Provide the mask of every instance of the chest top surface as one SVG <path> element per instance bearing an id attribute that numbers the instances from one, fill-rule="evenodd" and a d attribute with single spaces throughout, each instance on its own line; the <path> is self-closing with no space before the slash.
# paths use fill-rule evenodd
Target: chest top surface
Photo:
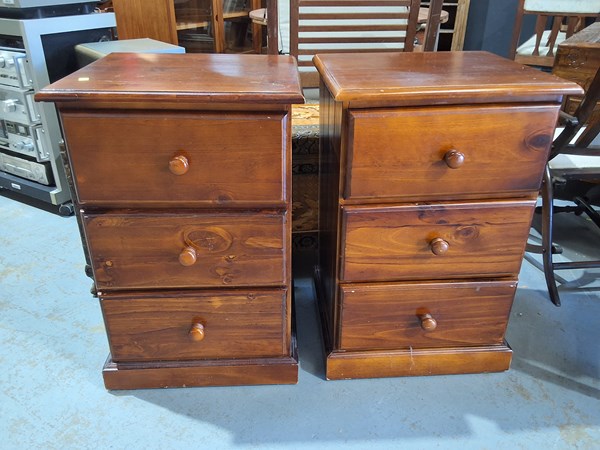
<path id="1" fill-rule="evenodd" d="M 36 94 L 36 100 L 57 102 L 92 101 L 98 100 L 116 102 L 150 101 L 220 103 L 269 103 L 284 104 L 304 102 L 299 82 L 297 66 L 293 57 L 272 55 L 178 54 L 153 54 L 113 53 L 46 87 Z"/>
<path id="2" fill-rule="evenodd" d="M 406 106 L 428 104 L 458 104 L 466 102 L 481 103 L 499 102 L 560 101 L 563 95 L 582 94 L 581 88 L 576 84 L 487 52 L 418 52 L 412 53 L 369 53 L 353 55 L 335 54 L 315 55 L 314 62 L 324 82 L 336 101 L 346 102 L 362 107 L 372 105 Z"/>
<path id="3" fill-rule="evenodd" d="M 564 48 L 568 49 L 572 48 L 579 49 L 585 48 L 594 49 L 600 49 L 600 22 L 595 22 L 582 30 L 581 30 L 559 44 L 559 48 Z"/>

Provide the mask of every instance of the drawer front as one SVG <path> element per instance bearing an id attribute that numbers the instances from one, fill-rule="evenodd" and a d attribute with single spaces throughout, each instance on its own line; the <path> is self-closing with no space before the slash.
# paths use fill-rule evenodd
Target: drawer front
<path id="1" fill-rule="evenodd" d="M 363 199 L 384 197 L 420 200 L 473 198 L 482 195 L 504 193 L 520 194 L 538 190 L 549 147 L 551 143 L 558 110 L 556 106 L 406 108 L 398 110 L 349 111 L 349 151 L 345 193 L 347 199 Z"/>
<path id="2" fill-rule="evenodd" d="M 505 201 L 473 203 L 435 204 L 383 207 L 343 207 L 343 230 L 341 279 L 347 281 L 376 281 L 440 279 L 503 276 L 516 277 L 519 271 L 528 234 L 535 202 L 529 201 Z"/>
<path id="3" fill-rule="evenodd" d="M 197 214 L 84 214 L 83 218 L 86 236 L 91 256 L 95 282 L 98 289 L 159 288 L 189 287 L 283 285 L 286 280 L 285 262 L 287 242 L 285 236 L 286 214 L 241 214 L 225 213 L 217 215 Z"/>
<path id="4" fill-rule="evenodd" d="M 101 304 L 110 344 L 112 359 L 118 361 L 180 360 L 282 356 L 287 354 L 286 339 L 287 323 L 284 319 L 286 314 L 286 290 L 262 291 L 217 291 L 197 293 L 171 292 L 149 296 L 137 295 L 101 295 Z"/>
<path id="5" fill-rule="evenodd" d="M 155 203 L 174 202 L 205 204 L 233 205 L 241 203 L 284 204 L 286 197 L 286 186 L 283 176 L 286 160 L 285 131 L 286 115 L 245 114 L 135 113 L 83 113 L 70 112 L 61 114 L 78 196 L 81 204 L 130 205 L 145 202 Z"/>
<path id="6" fill-rule="evenodd" d="M 502 343 L 516 287 L 516 281 L 491 282 L 415 283 L 356 285 L 341 285 L 341 315 L 340 348 L 344 350 L 359 350 L 425 348 L 461 346 L 493 345 Z"/>

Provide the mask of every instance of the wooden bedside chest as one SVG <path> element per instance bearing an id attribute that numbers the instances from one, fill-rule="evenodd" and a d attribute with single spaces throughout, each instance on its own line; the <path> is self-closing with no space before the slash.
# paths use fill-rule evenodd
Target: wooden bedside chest
<path id="1" fill-rule="evenodd" d="M 510 367 L 511 353 L 504 336 L 533 212 L 562 97 L 582 91 L 577 85 L 484 52 L 442 52 L 438 53 L 322 54 L 313 58 L 321 76 L 320 113 L 321 164 L 319 265 L 317 271 L 317 288 L 326 354 L 326 377 L 333 379 L 503 371 Z"/>
<path id="2" fill-rule="evenodd" d="M 62 121 L 78 207 L 112 353 L 103 370 L 106 388 L 114 389 L 251 384 L 295 383 L 297 379 L 296 344 L 292 329 L 291 252 L 291 159 L 290 104 L 303 102 L 294 59 L 282 56 L 189 54 L 185 55 L 115 53 L 41 90 L 35 100 L 56 102 Z"/>

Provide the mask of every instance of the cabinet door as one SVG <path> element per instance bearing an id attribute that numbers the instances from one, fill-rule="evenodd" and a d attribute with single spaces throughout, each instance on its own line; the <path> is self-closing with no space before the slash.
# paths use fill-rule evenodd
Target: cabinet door
<path id="1" fill-rule="evenodd" d="M 118 35 L 120 40 L 126 39 L 149 38 L 176 45 L 178 44 L 176 25 L 173 0 L 113 0 L 113 4 L 116 18 Z"/>

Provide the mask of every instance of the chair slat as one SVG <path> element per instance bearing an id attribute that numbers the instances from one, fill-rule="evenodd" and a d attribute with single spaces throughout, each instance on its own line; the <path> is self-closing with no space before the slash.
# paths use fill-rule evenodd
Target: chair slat
<path id="1" fill-rule="evenodd" d="M 367 20 L 371 19 L 378 20 L 406 20 L 409 16 L 408 12 L 384 12 L 376 13 L 358 12 L 334 14 L 330 13 L 304 13 L 300 12 L 299 20 Z"/>

